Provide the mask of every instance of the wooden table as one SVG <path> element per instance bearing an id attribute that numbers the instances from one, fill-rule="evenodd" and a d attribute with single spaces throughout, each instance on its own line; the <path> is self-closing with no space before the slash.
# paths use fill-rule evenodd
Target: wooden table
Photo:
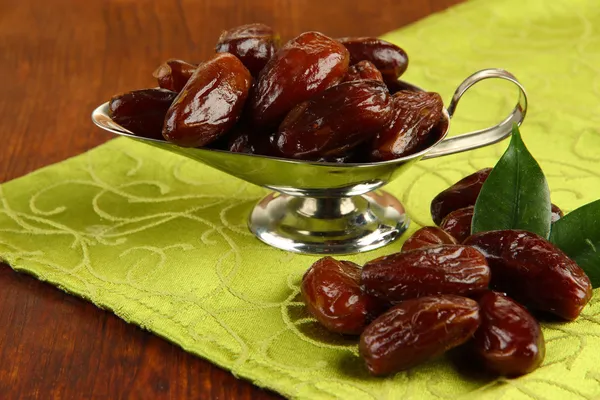
<path id="1" fill-rule="evenodd" d="M 173 57 L 200 62 L 212 53 L 214 44 L 221 30 L 245 23 L 262 22 L 274 27 L 286 40 L 306 30 L 317 30 L 334 37 L 377 35 L 400 27 L 462 0 L 380 0 L 375 2 L 343 0 L 119 0 L 0 0 L 0 120 L 2 144 L 0 148 L 0 183 L 83 152 L 112 137 L 94 127 L 90 120 L 90 111 L 115 93 L 155 85 L 150 72 L 164 60 Z M 0 399 L 29 398 L 49 399 L 186 398 L 211 399 L 277 399 L 279 395 L 260 389 L 201 359 L 186 353 L 177 347 L 117 318 L 112 314 L 27 276 L 15 273 L 8 266 L 0 264 Z"/>

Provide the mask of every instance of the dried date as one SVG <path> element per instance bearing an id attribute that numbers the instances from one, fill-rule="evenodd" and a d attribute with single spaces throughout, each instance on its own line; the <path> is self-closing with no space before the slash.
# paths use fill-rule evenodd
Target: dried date
<path id="1" fill-rule="evenodd" d="M 419 92 L 401 91 L 394 94 L 393 99 L 394 110 L 393 115 L 387 127 L 377 134 L 372 144 L 371 161 L 384 161 L 399 158 L 419 151 L 431 145 L 437 139 L 437 135 L 429 135 L 433 128 L 443 116 L 443 102 L 439 94 L 430 92 Z"/>
<path id="2" fill-rule="evenodd" d="M 277 145 L 282 154 L 290 158 L 305 159 L 312 159 L 320 157 L 334 157 L 346 154 L 350 150 L 359 144 L 371 138 L 384 127 L 391 116 L 392 110 L 392 101 L 384 83 L 370 80 L 346 82 L 333 87 L 294 107 L 281 124 L 276 139 Z"/>
<path id="3" fill-rule="evenodd" d="M 349 261 L 339 261 L 329 257 L 324 257 L 313 264 L 305 274 L 302 280 L 301 291 L 307 309 L 324 327 L 333 332 L 352 335 L 359 335 L 368 323 L 382 311 L 382 303 L 376 299 L 362 292 L 359 286 L 360 272 L 359 266 Z"/>
<path id="4" fill-rule="evenodd" d="M 159 87 L 179 93 L 193 74 L 197 68 L 197 65 L 191 64 L 181 60 L 173 59 L 169 59 L 154 71 L 153 76 L 157 79 Z"/>
<path id="5" fill-rule="evenodd" d="M 405 51 L 399 47 L 382 39 L 370 37 L 350 37 L 338 39 L 348 50 L 350 54 L 350 63 L 355 64 L 363 60 L 369 61 L 377 67 L 383 76 L 384 81 L 395 81 L 406 71 L 408 64 L 408 57 Z"/>
<path id="6" fill-rule="evenodd" d="M 409 238 L 404 243 L 401 251 L 403 252 L 446 244 L 458 244 L 457 240 L 447 232 L 438 227 L 428 226 L 430 227 L 424 227 L 418 230 Z"/>
<path id="7" fill-rule="evenodd" d="M 543 361 L 545 354 L 545 341 L 539 323 L 526 309 L 513 300 L 500 293 L 488 291 L 478 299 L 481 322 L 479 327 L 475 333 L 471 348 L 486 368 L 495 373 L 506 376 L 513 377 L 529 373 L 536 369 Z"/>
<path id="8" fill-rule="evenodd" d="M 296 105 L 309 99 L 314 95 L 342 81 L 347 72 L 349 63 L 349 54 L 345 47 L 336 41 L 318 32 L 306 32 L 286 43 L 269 61 L 262 71 L 258 79 L 250 101 L 250 109 L 253 126 L 266 128 L 278 126 L 288 112 Z"/>
<path id="9" fill-rule="evenodd" d="M 438 194 L 432 201 L 431 206 L 431 213 L 434 223 L 439 226 L 446 215 L 455 210 L 474 205 L 485 181 L 492 170 L 491 168 L 485 168 L 474 173 L 462 179 L 447 189 Z"/>
<path id="10" fill-rule="evenodd" d="M 343 81 L 369 80 L 383 81 L 381 73 L 374 64 L 368 61 L 364 60 L 349 67 L 348 71 Z"/>
<path id="11" fill-rule="evenodd" d="M 199 66 L 172 104 L 167 113 L 163 130 L 163 136 L 168 140 L 180 146 L 187 147 L 200 147 L 208 144 L 216 140 L 234 126 L 241 114 L 252 83 L 251 75 L 238 58 L 228 53 L 220 53 Z"/>
<path id="12" fill-rule="evenodd" d="M 143 89 L 133 91 L 115 96 L 110 100 L 109 105 L 110 116 L 112 120 L 137 136 L 145 137 L 155 139 L 162 139 L 162 129 L 167 111 L 177 96 L 177 93 L 163 89 Z"/>
<path id="13" fill-rule="evenodd" d="M 471 233 L 471 227 L 474 211 L 474 206 L 471 206 L 463 208 L 450 212 L 441 222 L 440 227 L 454 237 L 460 244 L 469 237 Z"/>
<path id="14" fill-rule="evenodd" d="M 368 370 L 374 375 L 384 375 L 409 369 L 427 360 L 440 355 L 451 348 L 461 345 L 471 338 L 479 324 L 479 308 L 476 301 L 463 297 L 451 295 L 438 295 L 418 298 L 404 301 L 389 310 L 374 321 L 365 329 L 360 338 L 359 349 L 360 354 L 366 362 Z"/>
<path id="15" fill-rule="evenodd" d="M 554 204 L 551 204 L 551 214 L 552 212 L 551 218 L 551 222 L 553 223 L 557 221 L 564 216 L 564 214 L 560 208 Z"/>
<path id="16" fill-rule="evenodd" d="M 236 27 L 221 34 L 215 49 L 217 53 L 225 52 L 230 53 L 238 57 L 255 78 L 267 63 L 274 55 L 279 44 L 279 36 L 274 32 L 272 28 L 264 24 L 258 23 L 254 23 Z"/>
<path id="17" fill-rule="evenodd" d="M 229 151 L 234 152 L 269 156 L 274 157 L 282 157 L 275 144 L 275 134 L 261 133 L 247 127 L 236 127 L 230 138 L 229 145 Z"/>
<path id="18" fill-rule="evenodd" d="M 526 306 L 555 314 L 567 320 L 575 320 L 592 296 L 592 285 L 584 271 L 572 260 L 559 249 L 547 240 L 533 233 L 519 230 L 499 230 L 474 234 L 465 241 L 465 245 L 473 246 L 484 254 L 492 271 L 492 287 L 504 292 Z"/>
<path id="19" fill-rule="evenodd" d="M 229 141 L 229 151 L 236 153 L 260 154 L 254 141 L 254 137 L 251 135 L 251 131 L 247 130 L 243 127 L 239 128 L 234 128 Z"/>
<path id="20" fill-rule="evenodd" d="M 487 289 L 490 279 L 490 270 L 483 254 L 471 247 L 459 245 L 439 245 L 390 255 L 378 258 L 369 262 L 363 267 L 361 275 L 361 284 L 364 291 L 374 296 L 393 302 L 430 295 L 443 294 L 467 295 Z"/>

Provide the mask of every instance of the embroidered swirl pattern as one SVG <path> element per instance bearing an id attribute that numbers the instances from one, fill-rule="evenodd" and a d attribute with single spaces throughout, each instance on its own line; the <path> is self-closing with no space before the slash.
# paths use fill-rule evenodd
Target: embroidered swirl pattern
<path id="1" fill-rule="evenodd" d="M 316 258 L 296 255 L 272 249 L 256 240 L 246 229 L 247 214 L 266 191 L 192 161 L 127 139 L 116 139 L 85 154 L 0 186 L 0 256 L 16 270 L 27 272 L 108 309 L 120 316 L 232 371 L 236 375 L 295 398 L 316 399 L 452 399 L 462 395 L 478 398 L 509 399 L 590 399 L 600 397 L 600 367 L 596 359 L 600 346 L 600 300 L 595 298 L 576 323 L 544 323 L 548 354 L 542 368 L 527 376 L 513 380 L 476 377 L 461 374 L 449 359 L 443 358 L 386 379 L 369 377 L 358 358 L 356 342 L 325 332 L 306 313 L 298 296 L 301 275 Z M 555 202 L 567 211 L 600 197 L 600 8 L 596 0 L 527 1 L 508 0 L 496 1 L 475 0 L 385 36 L 405 48 L 412 59 L 406 79 L 430 90 L 439 91 L 447 101 L 460 81 L 479 68 L 502 67 L 514 73 L 528 90 L 531 109 L 522 130 L 525 142 L 546 172 Z M 420 163 L 386 188 L 406 204 L 413 222 L 409 233 L 430 222 L 428 207 L 432 196 L 473 170 L 493 165 L 507 146 L 503 143 L 483 149 Z M 486 81 L 475 86 L 460 103 L 451 133 L 471 131 L 499 121 L 516 102 L 516 93 L 509 83 Z M 400 240 L 384 249 L 347 258 L 357 262 L 400 250 Z"/>

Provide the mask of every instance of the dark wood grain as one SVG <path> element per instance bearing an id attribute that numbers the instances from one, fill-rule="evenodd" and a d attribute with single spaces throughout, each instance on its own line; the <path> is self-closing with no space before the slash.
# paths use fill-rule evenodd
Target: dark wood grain
<path id="1" fill-rule="evenodd" d="M 261 22 L 272 25 L 285 40 L 305 30 L 318 30 L 332 36 L 377 35 L 402 26 L 456 3 L 461 0 L 382 0 L 376 2 L 341 0 L 84 0 L 0 0 L 0 74 L 2 85 L 0 92 L 0 183 L 80 153 L 112 138 L 92 125 L 89 115 L 92 109 L 115 93 L 154 85 L 151 71 L 164 60 L 172 57 L 199 62 L 209 55 L 221 30 L 244 23 Z M 0 265 L 0 399 L 32 398 L 47 399 L 191 398 L 202 399 L 274 399 L 280 397 L 237 379 L 227 372 L 119 319 L 111 314 L 27 276 L 15 273 L 8 266 Z"/>

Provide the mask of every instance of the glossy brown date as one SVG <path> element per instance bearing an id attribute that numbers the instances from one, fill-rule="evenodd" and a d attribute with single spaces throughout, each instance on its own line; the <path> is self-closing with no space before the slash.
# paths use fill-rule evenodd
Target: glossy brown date
<path id="1" fill-rule="evenodd" d="M 228 139 L 228 150 L 231 152 L 253 154 L 259 154 L 256 150 L 255 135 L 253 135 L 253 129 L 242 116 L 235 126 L 231 129 L 227 135 Z"/>
<path id="2" fill-rule="evenodd" d="M 158 139 L 162 139 L 162 129 L 167 111 L 176 97 L 178 93 L 163 89 L 143 89 L 133 91 L 115 96 L 109 101 L 109 107 L 111 119 L 118 124 L 127 129 L 137 136 Z"/>
<path id="3" fill-rule="evenodd" d="M 458 209 L 474 205 L 485 181 L 492 170 L 491 168 L 485 168 L 474 173 L 462 179 L 447 189 L 438 194 L 432 201 L 431 206 L 431 213 L 434 223 L 439 226 L 444 218 L 451 212 Z"/>
<path id="4" fill-rule="evenodd" d="M 289 111 L 298 104 L 307 100 L 316 94 L 342 81 L 347 72 L 349 63 L 349 54 L 345 47 L 336 41 L 318 32 L 306 32 L 286 43 L 269 61 L 262 71 L 258 79 L 250 101 L 250 115 L 254 126 L 268 128 L 277 127 Z"/>
<path id="5" fill-rule="evenodd" d="M 545 354 L 545 341 L 539 323 L 526 309 L 513 300 L 501 293 L 488 291 L 478 299 L 481 323 L 474 336 L 471 346 L 475 353 L 486 368 L 496 374 L 513 377 L 529 373 L 536 369 L 543 362 Z"/>
<path id="6" fill-rule="evenodd" d="M 274 32 L 272 28 L 264 24 L 258 23 L 254 23 L 236 27 L 221 34 L 215 49 L 217 53 L 225 52 L 230 53 L 238 57 L 254 77 L 257 77 L 260 72 L 275 53 L 279 42 L 279 36 Z"/>
<path id="7" fill-rule="evenodd" d="M 575 320 L 592 296 L 592 285 L 584 271 L 572 260 L 559 249 L 545 239 L 533 233 L 517 230 L 499 230 L 474 234 L 467 239 L 464 243 L 478 249 L 485 255 L 492 272 L 492 287 L 504 292 L 526 306 L 555 314 L 567 320 Z"/>
<path id="8" fill-rule="evenodd" d="M 326 328 L 333 332 L 352 335 L 359 335 L 370 321 L 382 311 L 381 302 L 362 292 L 359 286 L 360 272 L 359 266 L 349 261 L 339 261 L 329 257 L 324 257 L 313 264 L 305 274 L 302 280 L 301 293 L 308 311 L 314 317 Z"/>
<path id="9" fill-rule="evenodd" d="M 474 206 L 462 208 L 451 212 L 444 218 L 440 224 L 440 228 L 452 235 L 460 244 L 469 237 L 471 233 L 471 227 L 474 210 Z"/>
<path id="10" fill-rule="evenodd" d="M 434 135 L 430 135 L 432 129 L 442 117 L 443 102 L 439 94 L 430 92 L 419 92 L 401 91 L 393 95 L 393 103 L 394 107 L 393 116 L 388 124 L 375 138 L 372 145 L 371 161 L 384 161 L 399 158 L 414 153 L 431 145 L 438 138 Z"/>
<path id="11" fill-rule="evenodd" d="M 552 212 L 551 218 L 551 222 L 553 223 L 557 221 L 564 216 L 564 214 L 560 208 L 554 204 L 551 204 L 551 214 Z"/>
<path id="12" fill-rule="evenodd" d="M 238 153 L 257 154 L 261 154 L 258 150 L 254 138 L 249 131 L 247 131 L 244 129 L 238 129 L 240 130 L 234 128 L 234 133 L 233 131 L 229 142 L 229 146 L 228 151 Z"/>
<path id="13" fill-rule="evenodd" d="M 374 64 L 368 61 L 364 60 L 349 67 L 348 71 L 343 81 L 371 80 L 383 81 L 381 73 Z"/>
<path id="14" fill-rule="evenodd" d="M 439 245 L 390 255 L 378 258 L 369 262 L 363 267 L 361 275 L 361 284 L 364 291 L 369 294 L 393 302 L 425 296 L 441 294 L 467 295 L 487 289 L 490 279 L 490 270 L 483 254 L 471 247 L 459 245 Z"/>
<path id="15" fill-rule="evenodd" d="M 424 227 L 418 230 L 410 237 L 404 243 L 401 250 L 403 252 L 446 244 L 458 244 L 457 240 L 447 232 L 438 227 L 428 226 L 430 227 Z"/>
<path id="16" fill-rule="evenodd" d="M 382 74 L 384 81 L 395 81 L 406 71 L 408 64 L 408 57 L 405 51 L 399 47 L 391 43 L 381 39 L 370 37 L 350 37 L 338 39 L 348 50 L 350 54 L 350 64 L 355 64 L 363 60 L 366 60 L 374 64 Z"/>
<path id="17" fill-rule="evenodd" d="M 206 62 L 200 65 L 173 102 L 167 113 L 163 130 L 164 138 L 180 146 L 187 147 L 199 147 L 209 144 L 224 134 L 234 126 L 241 114 L 252 83 L 251 75 L 238 58 L 228 53 L 219 53 Z"/>
<path id="18" fill-rule="evenodd" d="M 227 149 L 232 152 L 262 155 L 273 157 L 286 158 L 278 149 L 275 142 L 276 133 L 271 134 L 263 132 L 256 132 L 256 130 L 248 126 L 238 127 L 236 126 L 232 131 L 229 138 L 229 142 Z M 334 163 L 344 163 L 357 162 L 357 155 L 352 153 L 333 157 L 322 157 L 310 161 Z"/>
<path id="19" fill-rule="evenodd" d="M 262 132 L 257 132 L 253 129 L 248 127 L 235 127 L 229 140 L 229 151 L 234 152 L 251 154 L 264 155 L 274 157 L 282 157 L 282 156 L 274 142 L 275 138 L 275 133 L 271 134 Z"/>
<path id="20" fill-rule="evenodd" d="M 359 346 L 359 352 L 366 362 L 368 370 L 374 375 L 384 375 L 409 369 L 427 360 L 440 355 L 451 348 L 461 345 L 471 338 L 479 324 L 479 308 L 476 301 L 463 297 L 451 295 L 438 295 L 418 298 L 404 301 L 387 311 L 370 324 L 361 335 Z"/>
<path id="21" fill-rule="evenodd" d="M 391 116 L 392 110 L 392 101 L 385 85 L 381 82 L 369 80 L 346 82 L 335 86 L 294 107 L 281 124 L 276 138 L 276 142 L 279 149 L 285 156 L 298 159 L 309 159 L 317 157 L 329 157 L 343 155 L 359 144 L 370 139 L 385 126 Z"/>
<path id="22" fill-rule="evenodd" d="M 160 87 L 171 91 L 180 92 L 197 68 L 197 65 L 191 64 L 181 60 L 173 59 L 169 59 L 158 67 L 154 72 L 153 75 L 157 80 Z"/>

